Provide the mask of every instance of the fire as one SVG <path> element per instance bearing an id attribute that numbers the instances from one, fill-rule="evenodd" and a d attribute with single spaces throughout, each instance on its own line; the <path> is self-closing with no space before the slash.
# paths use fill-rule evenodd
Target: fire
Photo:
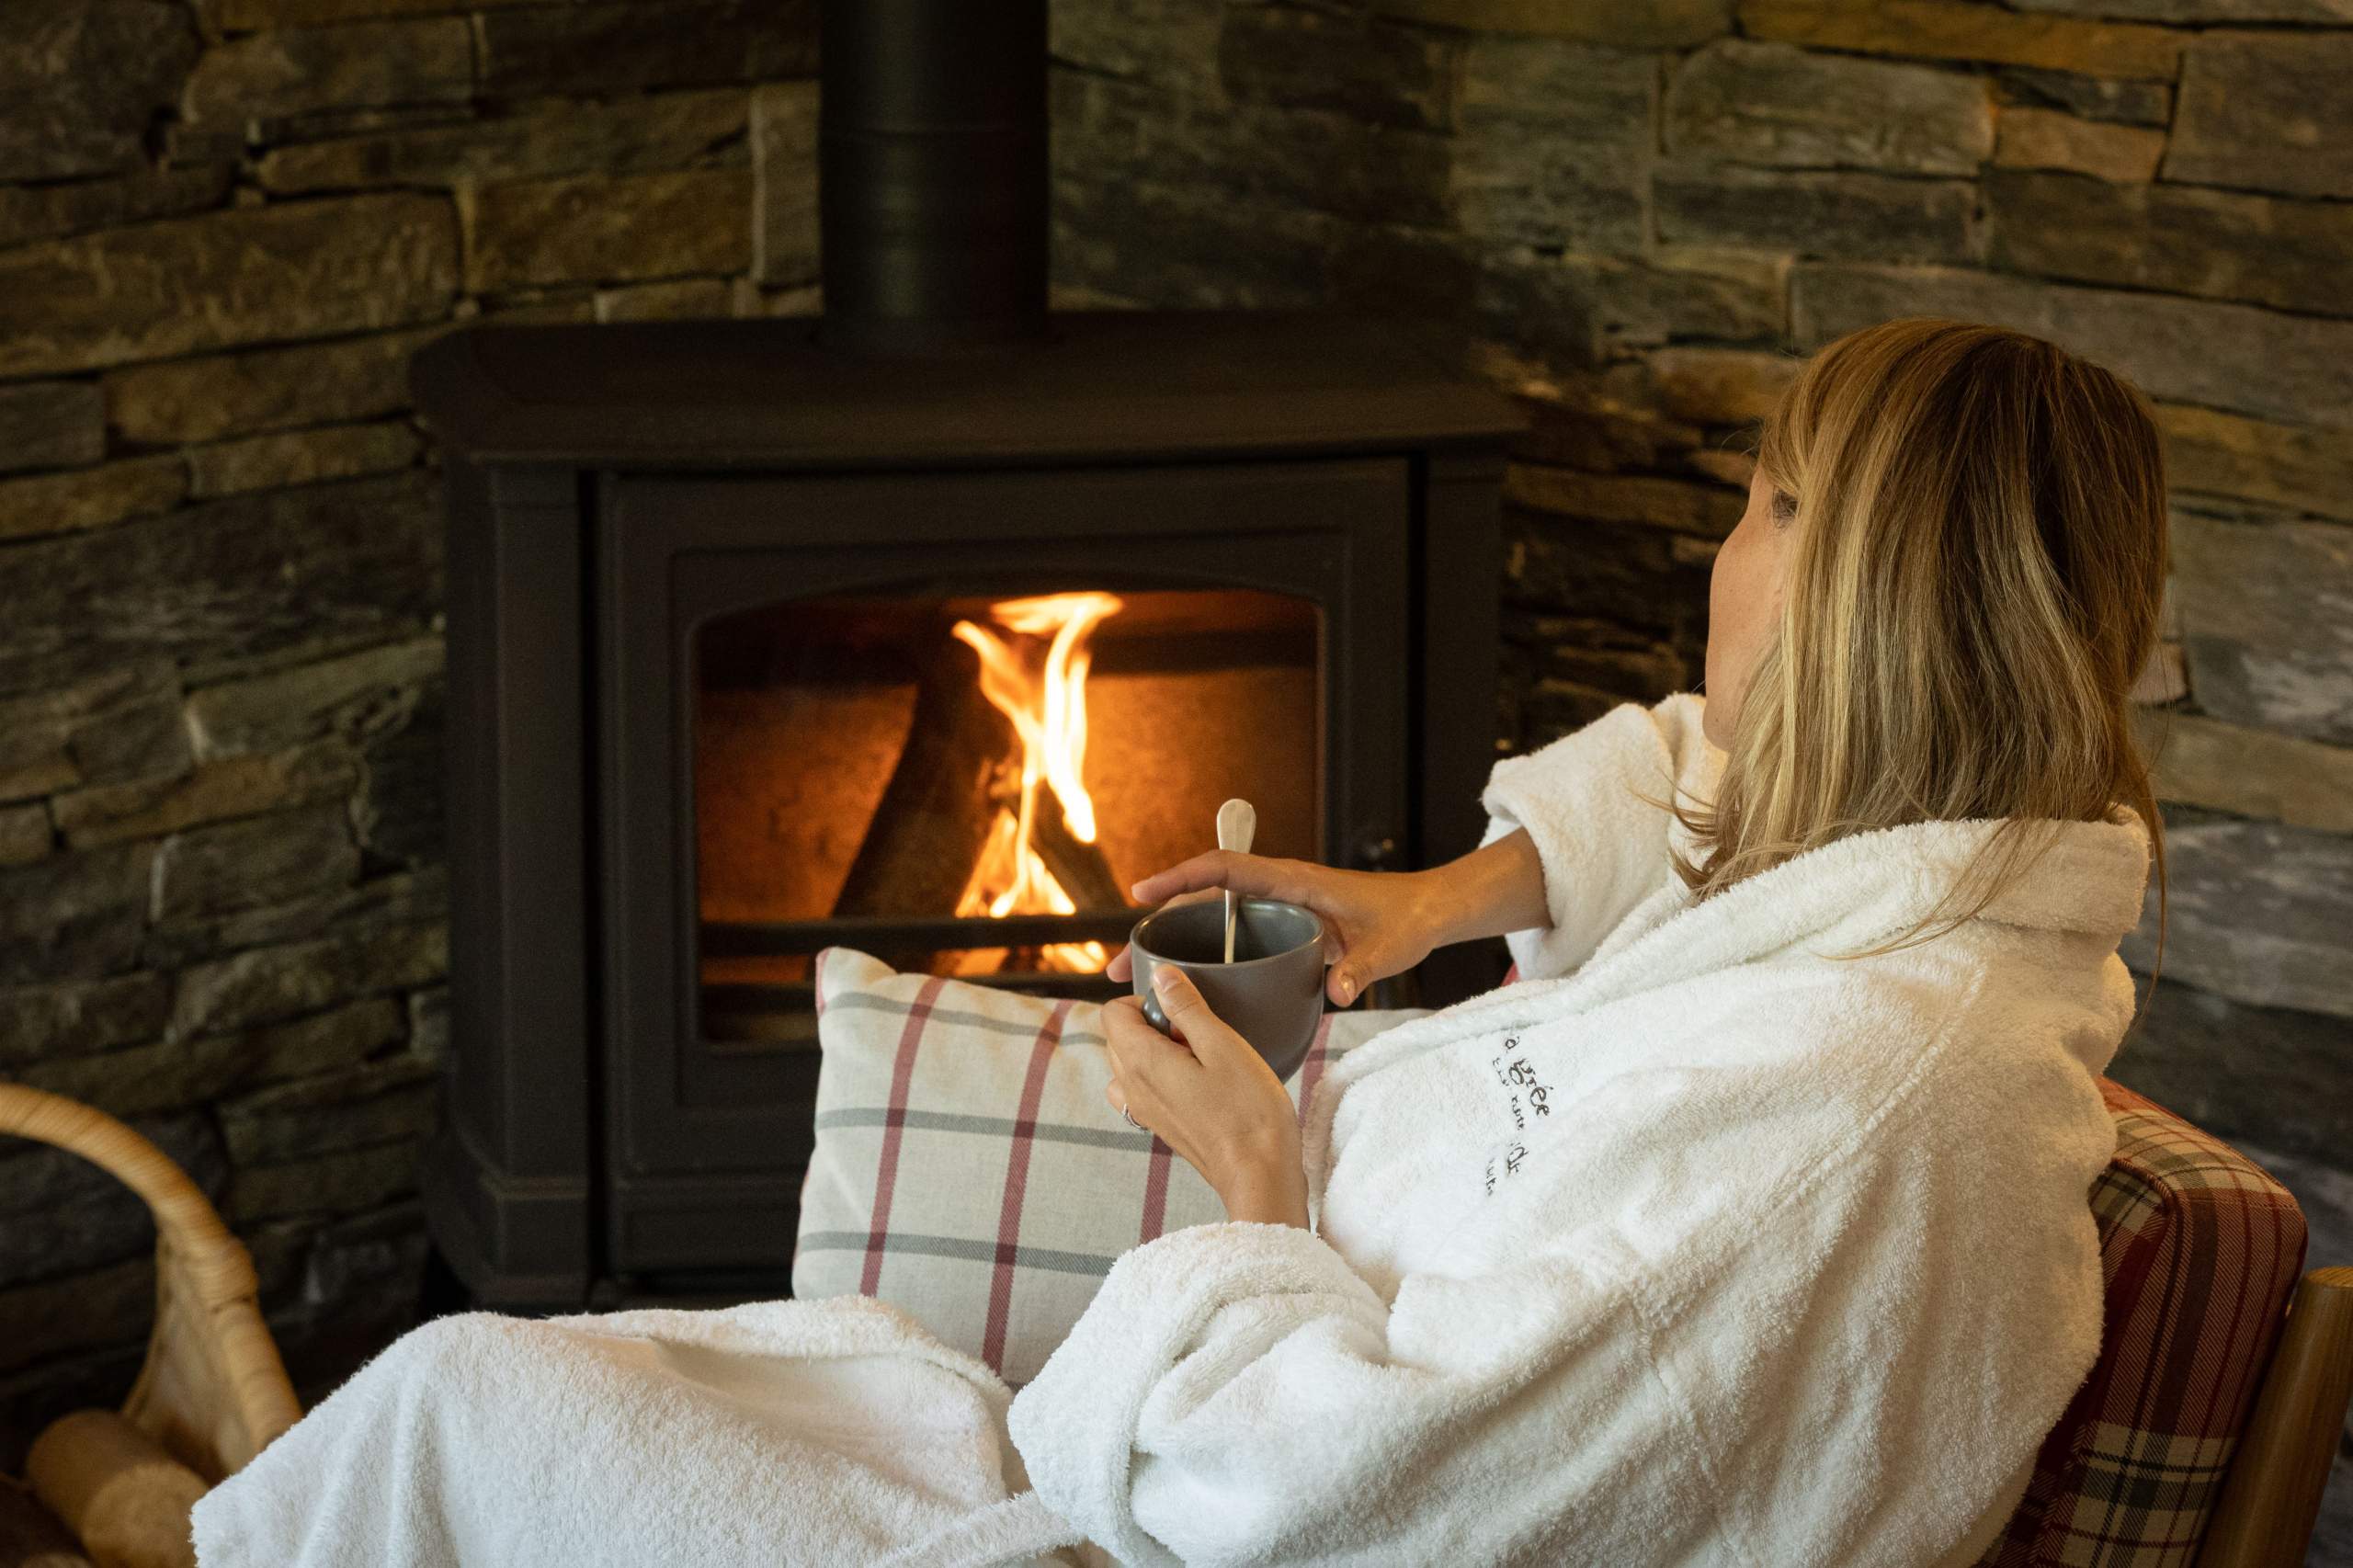
<path id="1" fill-rule="evenodd" d="M 1092 657 L 1087 642 L 1097 624 L 1120 611 L 1123 601 L 1107 593 L 1087 591 L 1002 601 L 991 606 L 990 618 L 1013 634 L 1047 642 L 1042 664 L 1034 671 L 1007 637 L 970 620 L 959 620 L 950 631 L 980 656 L 982 694 L 1013 724 L 1019 744 L 1017 795 L 1001 809 L 958 905 L 959 916 L 1074 913 L 1076 905 L 1035 847 L 1042 783 L 1059 805 L 1062 825 L 1073 839 L 1091 846 L 1097 836 L 1094 803 L 1082 779 L 1087 733 L 1086 686 Z M 1051 944 L 1042 950 L 1042 964 L 1051 969 L 1086 971 L 1099 969 L 1109 956 L 1101 943 Z"/>

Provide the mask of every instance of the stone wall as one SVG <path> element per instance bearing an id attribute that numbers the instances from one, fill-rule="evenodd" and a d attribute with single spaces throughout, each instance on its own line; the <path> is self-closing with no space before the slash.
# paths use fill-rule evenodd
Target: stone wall
<path id="1" fill-rule="evenodd" d="M 1523 400 L 1536 425 L 1509 476 L 1506 676 L 1497 708 L 1501 745 L 1530 748 L 1628 699 L 1650 699 L 1700 679 L 1710 561 L 1744 506 L 1748 426 L 1804 352 L 1856 326 L 1903 314 L 1956 314 L 2047 335 L 2129 375 L 2160 404 L 2177 502 L 2171 634 L 2143 687 L 2172 846 L 2170 926 L 2154 1006 L 2114 1074 L 2244 1146 L 2294 1188 L 2314 1223 L 2313 1261 L 2353 1264 L 2353 0 L 1387 0 L 1250 6 L 1203 0 L 1056 0 L 1057 267 L 1064 284 L 1155 306 L 1345 305 L 1434 312 L 1441 346 Z M 2353 1563 L 2353 1470 L 2343 1465 L 2314 1562 Z M 2154 957 L 2155 900 L 2125 956 L 2144 975 Z"/>
<path id="2" fill-rule="evenodd" d="M 2316 1220 L 2316 1257 L 2353 1262 L 2353 1090 L 2345 1067 L 2353 994 L 2353 0 L 1053 0 L 1057 282 L 1064 301 L 1174 307 L 1337 305 L 1417 316 L 1434 346 L 1522 399 L 1536 425 L 1510 474 L 1501 747 L 1527 749 L 1605 710 L 1698 682 L 1712 551 L 1741 510 L 1748 426 L 1809 347 L 1881 316 L 1938 311 L 2048 333 L 2132 375 L 2162 405 L 2178 500 L 2173 635 L 2146 685 L 2174 849 L 2172 926 L 2155 1007 L 2116 1074 L 2245 1145 L 2289 1179 Z M 443 1039 L 438 503 L 430 449 L 408 417 L 404 355 L 452 322 L 798 312 L 813 308 L 813 0 L 25 0 L 11 16 L 30 43 L 0 55 L 0 1071 L 131 1116 L 199 1176 L 256 1252 L 272 1324 L 313 1397 L 409 1318 L 422 1249 L 413 1165 Z M 119 1392 L 136 1361 L 151 1289 L 137 1205 L 59 1157 L 0 1158 L 0 1466 L 50 1411 Z M 2341 1484 L 2318 1561 L 2353 1562 L 2353 1489 Z"/>
<path id="3" fill-rule="evenodd" d="M 0 61 L 0 1073 L 130 1118 L 199 1176 L 256 1256 L 267 1315 L 306 1394 L 314 1398 L 415 1315 L 424 1244 L 415 1171 L 445 1030 L 440 503 L 432 451 L 409 416 L 406 356 L 449 324 L 481 318 L 592 321 L 808 309 L 814 275 L 814 0 L 592 0 L 546 6 L 388 0 L 26 0 Z M 0 1469 L 57 1409 L 120 1396 L 139 1359 L 153 1290 L 143 1207 L 74 1159 L 0 1151 Z"/>

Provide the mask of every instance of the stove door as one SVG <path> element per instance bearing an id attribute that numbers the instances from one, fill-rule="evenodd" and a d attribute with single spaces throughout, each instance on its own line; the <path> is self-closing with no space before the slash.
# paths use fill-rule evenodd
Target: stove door
<path id="1" fill-rule="evenodd" d="M 1188 812 L 1206 848 L 1214 805 L 1230 793 L 1264 798 L 1266 850 L 1355 864 L 1409 840 L 1408 568 L 1416 465 L 1403 457 L 1341 460 L 870 476 L 607 479 L 593 571 L 605 769 L 595 804 L 603 857 L 604 1148 L 610 1171 L 609 1267 L 645 1285 L 785 1293 L 820 1061 L 807 995 L 807 955 L 837 939 L 913 967 L 1063 994 L 1103 994 L 1092 970 L 1132 916 L 1108 900 L 1186 846 Z M 1057 771 L 1051 732 L 1069 729 L 1067 676 L 1074 655 L 1098 710 L 1085 725 L 1084 781 Z M 898 796 L 938 773 L 945 756 L 970 787 Z M 986 691 L 962 692 L 959 662 L 996 666 Z M 1250 741 L 1226 745 L 1213 711 L 1223 699 Z M 896 777 L 919 719 L 930 751 Z M 1057 710 L 1044 689 L 1059 655 L 1065 699 Z M 1056 788 L 1090 804 L 1071 823 Z"/>

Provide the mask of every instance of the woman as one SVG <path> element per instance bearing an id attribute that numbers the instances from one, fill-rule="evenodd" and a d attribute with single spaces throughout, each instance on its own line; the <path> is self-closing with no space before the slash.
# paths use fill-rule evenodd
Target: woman
<path id="1" fill-rule="evenodd" d="M 1187 991 L 1165 997 L 1185 1045 L 1153 1032 L 1131 1002 L 1108 1008 L 1114 1102 L 1203 1171 L 1231 1219 L 1165 1236 L 1121 1257 L 1070 1338 L 1013 1403 L 1009 1426 L 1042 1500 L 1126 1561 L 1919 1564 L 1972 1562 L 2017 1504 L 2039 1444 L 2097 1357 L 2103 1291 L 2087 1189 L 2114 1150 L 2097 1082 L 2135 1010 L 2117 941 L 2138 922 L 2157 815 L 2129 723 L 2129 691 L 2154 646 L 2167 546 L 2159 443 L 2143 401 L 2113 375 L 2018 333 L 1920 319 L 1861 331 L 1824 349 L 1767 421 L 1747 509 L 1714 563 L 1704 702 L 1689 693 L 1618 710 L 1539 753 L 1495 767 L 1486 846 L 1439 870 L 1391 876 L 1210 854 L 1138 885 L 1146 901 L 1218 886 L 1308 903 L 1335 931 L 1334 1003 L 1450 941 L 1506 932 L 1523 981 L 1370 1041 L 1332 1069 L 1300 1144 L 1273 1074 Z"/>
<path id="2" fill-rule="evenodd" d="M 1387 877 L 1211 855 L 1146 881 L 1144 900 L 1224 885 L 1312 904 L 1334 931 L 1337 1004 L 1444 942 L 1507 932 L 1523 980 L 1359 1045 L 1327 1073 L 1302 1132 L 1271 1072 L 1184 986 L 1163 995 L 1182 1043 L 1152 1031 L 1131 1002 L 1107 1007 L 1114 1105 L 1168 1141 L 1223 1197 L 1229 1220 L 1168 1233 L 1121 1256 L 1069 1337 L 1010 1404 L 980 1365 L 908 1334 L 911 1321 L 861 1299 L 526 1323 L 474 1313 L 408 1335 L 196 1511 L 205 1564 L 856 1561 L 993 1563 L 1086 1536 L 1130 1563 L 1920 1565 L 1972 1562 L 2017 1502 L 2040 1442 L 2096 1358 L 2103 1292 L 2087 1188 L 2114 1149 L 2096 1081 L 2130 1023 L 2135 989 L 2115 949 L 2139 918 L 2157 817 L 2129 724 L 2128 692 L 2153 647 L 2166 547 L 2156 435 L 2143 402 L 2112 376 L 2027 336 L 1948 322 L 1905 321 L 1842 338 L 1810 363 L 1767 423 L 1748 508 L 1714 564 L 1706 690 L 1620 708 L 1541 752 L 1496 766 L 1486 845 L 1449 868 Z M 666 1403 L 658 1421 L 617 1434 L 616 1401 L 651 1388 Z M 829 1522 L 795 1487 L 862 1501 Z M 835 1378 L 853 1359 L 890 1378 Z"/>

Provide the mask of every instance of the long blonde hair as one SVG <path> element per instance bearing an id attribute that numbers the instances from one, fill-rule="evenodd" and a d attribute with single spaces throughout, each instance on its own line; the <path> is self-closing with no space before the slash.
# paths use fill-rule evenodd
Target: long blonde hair
<path id="1" fill-rule="evenodd" d="M 2131 691 L 2155 644 L 2169 551 L 2161 441 L 2145 399 L 2117 375 L 2020 332 L 1921 317 L 1866 327 L 1827 345 L 1807 365 L 1763 421 L 1756 459 L 1768 481 L 1797 502 L 1780 616 L 1749 677 L 1713 803 L 1671 806 L 1706 854 L 1697 862 L 1674 855 L 1677 874 L 1702 899 L 1804 851 L 1858 832 L 1935 820 L 2003 819 L 1972 866 L 1924 920 L 1855 959 L 1924 941 L 1972 917 L 2023 871 L 2064 821 L 2109 821 L 2115 801 L 2136 808 L 2151 834 L 2158 891 L 2161 964 L 2165 873 L 2160 816 L 2131 722 Z"/>

